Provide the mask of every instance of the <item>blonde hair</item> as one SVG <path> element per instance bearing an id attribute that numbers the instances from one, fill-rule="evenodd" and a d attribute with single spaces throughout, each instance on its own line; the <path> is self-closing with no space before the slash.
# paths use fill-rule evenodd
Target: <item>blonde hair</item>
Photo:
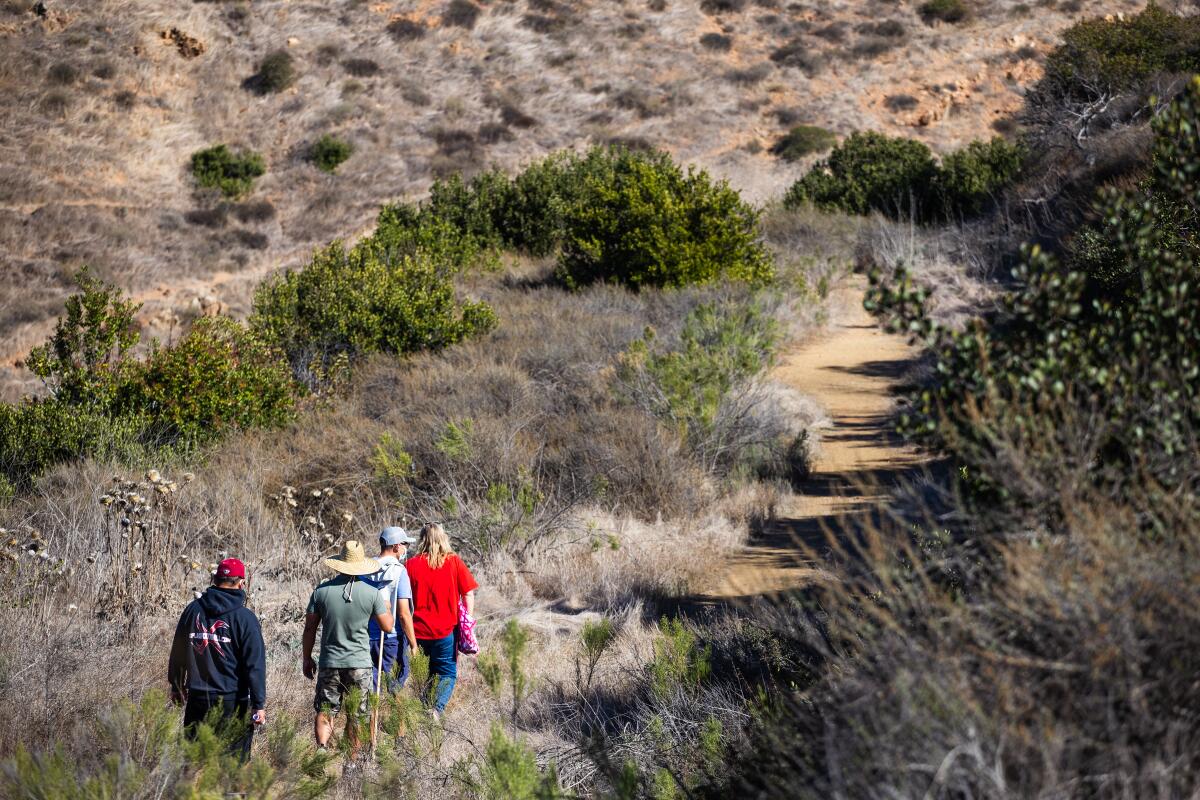
<path id="1" fill-rule="evenodd" d="M 417 546 L 416 555 L 425 555 L 430 568 L 439 569 L 444 563 L 448 556 L 454 555 L 448 536 L 442 526 L 437 523 L 427 523 L 421 527 Z"/>

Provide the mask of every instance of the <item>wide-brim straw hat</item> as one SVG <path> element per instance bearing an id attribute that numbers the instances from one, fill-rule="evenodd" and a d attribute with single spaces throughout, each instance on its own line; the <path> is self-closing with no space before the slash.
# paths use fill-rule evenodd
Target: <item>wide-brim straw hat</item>
<path id="1" fill-rule="evenodd" d="M 377 572 L 383 567 L 375 558 L 367 558 L 360 542 L 353 540 L 347 540 L 343 545 L 341 553 L 338 557 L 324 559 L 324 564 L 331 569 L 342 574 L 354 576 L 360 576 Z"/>

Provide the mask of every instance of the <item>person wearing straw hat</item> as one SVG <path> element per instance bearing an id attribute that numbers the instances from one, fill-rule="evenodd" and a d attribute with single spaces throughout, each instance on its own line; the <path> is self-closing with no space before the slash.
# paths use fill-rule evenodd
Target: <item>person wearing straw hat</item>
<path id="1" fill-rule="evenodd" d="M 345 696 L 356 690 L 359 694 L 358 712 L 348 712 L 346 732 L 352 755 L 356 755 L 359 745 L 357 721 L 366 717 L 374 667 L 369 646 L 368 622 L 373 618 L 384 633 L 393 631 L 394 622 L 388 596 L 362 577 L 379 571 L 381 566 L 377 560 L 366 556 L 360 542 L 349 540 L 344 543 L 339 557 L 325 559 L 324 564 L 339 574 L 315 588 L 308 603 L 303 640 L 303 669 L 306 679 L 316 678 L 314 731 L 318 747 L 325 748 L 332 733 L 332 719 L 339 711 Z M 321 631 L 320 663 L 313 661 L 312 654 L 318 627 Z"/>

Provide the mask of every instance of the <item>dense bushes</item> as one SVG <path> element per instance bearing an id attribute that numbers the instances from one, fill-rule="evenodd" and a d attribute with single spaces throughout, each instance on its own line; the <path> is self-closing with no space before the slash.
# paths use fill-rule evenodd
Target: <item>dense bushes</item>
<path id="1" fill-rule="evenodd" d="M 350 143 L 327 134 L 316 141 L 311 148 L 309 156 L 314 165 L 325 172 L 332 173 L 353 154 L 353 147 Z"/>
<path id="2" fill-rule="evenodd" d="M 1103 225 L 1085 231 L 1082 261 L 1097 268 L 1090 273 L 1064 270 L 1055 259 L 1034 247 L 1017 271 L 1021 287 L 1006 297 L 1001 312 L 958 333 L 937 328 L 923 315 L 924 293 L 901 280 L 877 292 L 875 300 L 911 330 L 922 330 L 932 345 L 939 382 L 920 395 L 906 423 L 910 432 L 929 434 L 968 464 L 975 484 L 1002 497 L 1018 492 L 1006 478 L 1001 441 L 1077 435 L 1060 421 L 1090 417 L 1089 446 L 1073 467 L 1118 490 L 1136 477 L 1195 492 L 1196 432 L 1200 430 L 1200 412 L 1193 401 L 1200 389 L 1200 302 L 1197 298 L 1198 229 L 1195 179 L 1200 163 L 1194 132 L 1200 124 L 1200 80 L 1153 121 L 1152 173 L 1143 187 L 1128 191 L 1108 190 L 1098 201 L 1097 214 Z M 980 422 L 981 408 L 998 421 L 996 429 Z M 1016 503 L 1038 503 L 1038 496 L 1009 498 Z"/>
<path id="3" fill-rule="evenodd" d="M 191 158 L 191 171 L 198 185 L 202 187 L 219 189 L 226 197 L 238 197 L 249 192 L 255 179 L 263 175 L 267 168 L 261 155 L 251 151 L 245 151 L 234 154 L 224 143 L 194 153 Z"/>
<path id="4" fill-rule="evenodd" d="M 213 439 L 230 429 L 280 425 L 291 418 L 297 393 L 281 356 L 236 322 L 228 319 L 200 319 L 175 346 L 153 348 L 146 361 L 131 357 L 130 352 L 139 339 L 132 317 L 139 307 L 123 299 L 120 291 L 95 279 L 85 270 L 76 277 L 81 293 L 71 297 L 50 341 L 32 351 L 26 363 L 50 388 L 50 398 L 28 400 L 16 405 L 0 405 L 0 475 L 11 484 L 23 485 L 54 464 L 84 456 L 131 456 L 155 447 L 189 445 Z"/>
<path id="5" fill-rule="evenodd" d="M 931 24 L 936 21 L 955 23 L 966 20 L 970 13 L 970 9 L 964 0 L 927 0 L 918 7 L 919 14 L 926 23 Z"/>
<path id="6" fill-rule="evenodd" d="M 336 353 L 390 352 L 400 354 L 441 348 L 490 329 L 496 322 L 493 310 L 483 302 L 458 302 L 450 276 L 418 245 L 412 254 L 394 255 L 370 238 L 348 250 L 339 242 L 317 252 L 310 264 L 298 271 L 288 271 L 266 281 L 256 292 L 251 325 L 268 341 L 284 349 L 294 366 L 303 370 L 314 359 L 321 363 Z"/>
<path id="7" fill-rule="evenodd" d="M 927 221 L 978 214 L 994 196 L 1018 176 L 1026 155 L 1023 146 L 997 138 L 987 143 L 975 141 L 966 148 L 947 155 L 939 166 L 930 151 L 922 142 L 867 132 L 852 135 L 790 188 L 784 198 L 785 206 L 794 207 L 810 203 L 822 209 L 858 214 L 878 211 L 900 218 L 911 216 Z"/>
<path id="8" fill-rule="evenodd" d="M 566 285 L 574 287 L 600 280 L 634 286 L 677 286 L 711 281 L 721 277 L 759 282 L 770 279 L 772 269 L 766 252 L 757 242 L 757 214 L 727 185 L 713 182 L 704 171 L 684 171 L 665 154 L 596 147 L 582 155 L 564 152 L 536 162 L 512 178 L 495 169 L 465 181 L 457 175 L 433 184 L 428 202 L 418 209 L 394 210 L 408 225 L 454 232 L 476 252 L 504 248 L 542 257 L 558 252 L 558 276 Z"/>
<path id="9" fill-rule="evenodd" d="M 767 282 L 773 275 L 770 257 L 756 239 L 758 215 L 728 184 L 712 182 L 707 173 L 690 169 L 686 173 L 665 154 L 632 153 L 625 151 L 592 151 L 581 163 L 584 171 L 574 198 L 566 206 L 563 217 L 564 239 L 557 275 L 571 288 L 597 281 L 615 282 L 633 286 L 675 286 L 708 282 L 722 277 L 753 282 Z"/>
<path id="10" fill-rule="evenodd" d="M 1063 42 L 1048 57 L 1044 76 L 1035 89 L 1034 100 L 1038 104 L 1067 100 L 1094 100 L 1105 96 L 1143 88 L 1142 84 L 1159 74 L 1200 71 L 1200 17 L 1173 14 L 1152 3 L 1140 13 L 1126 17 L 1086 19 L 1063 32 Z"/>

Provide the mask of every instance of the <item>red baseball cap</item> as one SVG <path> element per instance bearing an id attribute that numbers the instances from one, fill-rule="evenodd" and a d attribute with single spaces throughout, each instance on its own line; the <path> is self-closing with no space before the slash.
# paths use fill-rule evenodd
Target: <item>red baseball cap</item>
<path id="1" fill-rule="evenodd" d="M 217 568 L 216 575 L 217 578 L 246 578 L 245 566 L 243 562 L 235 558 L 228 558 L 221 561 Z"/>

